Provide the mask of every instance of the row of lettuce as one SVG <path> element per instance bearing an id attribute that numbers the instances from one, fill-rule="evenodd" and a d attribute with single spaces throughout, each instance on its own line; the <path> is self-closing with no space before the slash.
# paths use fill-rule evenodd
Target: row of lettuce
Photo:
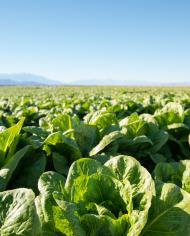
<path id="1" fill-rule="evenodd" d="M 101 235 L 120 236 L 127 235 L 131 236 L 146 235 L 168 236 L 169 235 L 190 235 L 190 201 L 189 184 L 190 162 L 189 160 L 164 165 L 159 163 L 154 172 L 154 180 L 146 169 L 134 158 L 129 156 L 119 155 L 102 164 L 95 160 L 88 158 L 83 158 L 74 162 L 70 168 L 67 178 L 60 174 L 52 171 L 44 172 L 39 179 L 38 183 L 39 195 L 35 196 L 34 192 L 30 189 L 20 188 L 4 191 L 0 193 L 0 214 L 1 218 L 0 229 L 1 236 L 10 235 L 44 236 L 71 235 L 81 236 L 90 235 Z"/>

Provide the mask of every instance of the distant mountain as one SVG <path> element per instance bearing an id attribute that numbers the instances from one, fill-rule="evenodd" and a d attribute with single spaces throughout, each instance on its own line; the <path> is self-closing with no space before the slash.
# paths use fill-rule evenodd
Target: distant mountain
<path id="1" fill-rule="evenodd" d="M 0 86 L 5 85 L 3 86 L 10 85 L 18 85 L 29 86 L 34 85 L 32 86 L 43 85 L 50 85 L 48 86 L 55 85 L 59 85 L 63 84 L 61 82 L 48 79 L 45 77 L 33 74 L 27 73 L 19 73 L 17 74 L 0 74 Z"/>
<path id="2" fill-rule="evenodd" d="M 59 85 L 74 86 L 110 86 L 161 86 L 190 86 L 190 82 L 174 82 L 168 83 L 167 81 L 165 82 L 153 81 L 133 80 L 124 80 L 104 79 L 94 79 L 77 80 L 72 82 L 68 82 L 66 81 L 62 83 L 59 81 L 51 80 L 45 77 L 33 74 L 27 73 L 20 73 L 16 74 L 0 74 L 0 86 L 9 86 L 13 85 L 28 86 L 38 86 L 42 85 L 51 86 Z"/>
<path id="3" fill-rule="evenodd" d="M 101 79 L 103 80 L 97 79 L 93 79 L 95 80 L 77 80 L 69 83 L 65 83 L 65 85 L 69 85 L 90 86 L 105 86 L 109 85 L 118 86 L 190 86 L 190 82 L 172 82 L 170 83 L 166 81 L 167 82 L 151 81 L 133 80 L 125 80 Z"/>
<path id="4" fill-rule="evenodd" d="M 98 79 L 94 79 L 92 80 L 79 80 L 72 82 L 69 83 L 69 85 L 75 85 L 84 86 L 86 85 L 91 86 L 95 85 L 96 86 L 101 85 L 99 86 L 113 85 L 118 86 L 116 85 L 125 86 L 132 84 L 128 81 L 122 80 L 117 80 L 109 79 L 111 80 L 105 79 L 101 79 L 103 80 Z M 135 83 L 139 84 L 139 81 L 136 81 Z M 134 85 L 134 81 L 133 83 Z"/>

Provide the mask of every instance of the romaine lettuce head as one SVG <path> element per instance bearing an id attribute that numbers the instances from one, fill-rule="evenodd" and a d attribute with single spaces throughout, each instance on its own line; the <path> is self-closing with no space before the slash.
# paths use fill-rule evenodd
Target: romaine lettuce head
<path id="1" fill-rule="evenodd" d="M 79 236 L 88 235 L 102 235 L 124 236 L 122 235 L 136 236 L 140 234 L 147 221 L 148 213 L 151 203 L 152 197 L 155 191 L 153 181 L 149 172 L 138 163 L 133 157 L 120 155 L 109 160 L 104 165 L 95 160 L 87 158 L 83 158 L 74 162 L 70 168 L 66 182 L 62 176 L 54 172 L 47 172 L 42 175 L 39 181 L 39 185 L 40 195 L 37 200 L 39 213 L 44 232 L 54 232 L 60 235 L 75 235 Z"/>

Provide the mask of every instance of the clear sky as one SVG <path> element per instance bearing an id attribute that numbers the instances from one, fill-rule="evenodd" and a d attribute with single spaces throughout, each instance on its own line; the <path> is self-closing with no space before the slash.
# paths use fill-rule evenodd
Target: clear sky
<path id="1" fill-rule="evenodd" d="M 171 82 L 174 81 L 190 81 L 190 0 L 0 0 L 0 73 L 13 73 L 28 72 L 43 75 L 52 79 L 64 81 L 71 81 L 87 79 L 103 79 L 163 81 Z"/>

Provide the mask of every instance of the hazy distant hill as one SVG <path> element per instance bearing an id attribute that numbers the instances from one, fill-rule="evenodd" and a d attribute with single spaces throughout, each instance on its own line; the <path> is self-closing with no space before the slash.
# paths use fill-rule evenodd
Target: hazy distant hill
<path id="1" fill-rule="evenodd" d="M 16 85 L 31 86 L 46 85 L 50 86 L 57 85 L 67 85 L 90 86 L 105 86 L 109 85 L 116 86 L 162 86 L 190 86 L 190 82 L 177 82 L 169 83 L 166 81 L 165 83 L 157 81 L 152 80 L 154 81 L 133 80 L 121 80 L 105 79 L 101 79 L 81 80 L 77 80 L 72 82 L 68 82 L 65 80 L 66 81 L 62 83 L 59 81 L 51 80 L 46 78 L 46 77 L 28 73 L 21 73 L 17 74 L 0 74 L 0 86 L 7 85 Z"/>
<path id="2" fill-rule="evenodd" d="M 21 73 L 19 74 L 0 74 L 0 85 L 61 85 L 61 82 L 48 79 L 45 77 L 33 74 L 25 73 Z"/>
<path id="3" fill-rule="evenodd" d="M 144 82 L 137 81 L 133 82 L 125 80 L 117 80 L 109 79 L 111 80 L 105 79 L 101 79 L 103 80 L 97 79 L 93 79 L 95 80 L 79 80 L 69 83 L 71 85 L 79 85 L 83 86 L 88 85 L 92 86 L 95 85 L 95 86 L 99 85 L 104 86 L 109 85 L 113 85 L 117 86 L 117 85 L 121 86 L 125 86 L 133 84 L 133 85 L 136 84 L 140 84 L 140 85 Z"/>
<path id="4" fill-rule="evenodd" d="M 190 86 L 190 82 L 177 82 L 169 83 L 166 81 L 167 82 L 151 81 L 133 80 L 115 80 L 109 79 L 111 80 L 105 79 L 100 80 L 93 79 L 95 80 L 80 80 L 69 83 L 67 84 L 72 85 L 76 85 L 83 86 L 87 85 L 91 86 L 95 85 L 96 86 L 100 85 L 101 86 L 111 85 L 120 86 L 163 86 L 161 85 L 170 86 Z"/>
<path id="5" fill-rule="evenodd" d="M 87 85 L 94 86 L 92 85 L 99 86 L 97 85 L 103 86 L 110 85 L 121 86 L 125 86 L 140 85 L 144 85 L 151 84 L 145 81 L 135 80 L 134 81 L 130 80 L 131 81 L 127 80 L 121 80 L 105 79 L 94 79 L 92 80 L 77 80 L 73 82 L 69 83 L 69 85 L 79 85 L 83 86 Z"/>

